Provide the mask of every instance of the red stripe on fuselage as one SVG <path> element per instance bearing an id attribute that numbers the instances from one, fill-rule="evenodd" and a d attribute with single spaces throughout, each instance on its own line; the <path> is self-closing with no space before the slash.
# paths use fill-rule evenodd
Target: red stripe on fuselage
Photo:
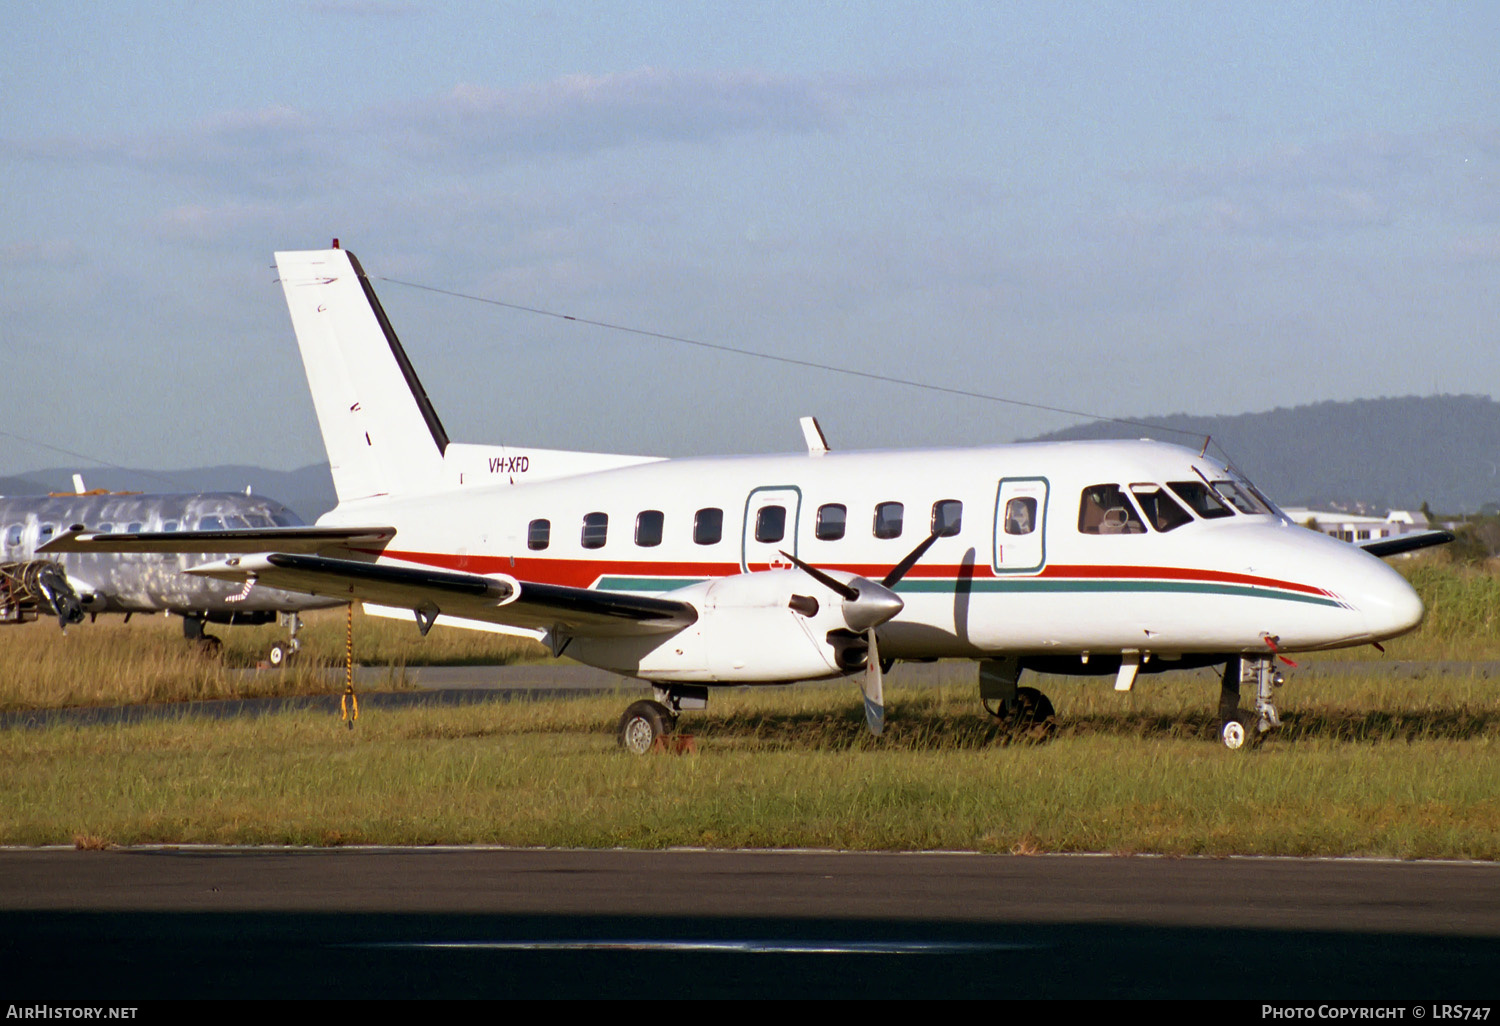
<path id="1" fill-rule="evenodd" d="M 522 580 L 584 588 L 590 587 L 603 576 L 674 577 L 695 580 L 739 574 L 739 564 L 707 561 L 590 560 L 393 551 L 388 549 L 383 554 L 393 558 L 451 570 L 479 574 L 506 574 Z M 1195 581 L 1268 587 L 1333 598 L 1333 593 L 1315 586 L 1252 575 L 1196 568 L 1114 565 L 1052 565 L 1032 576 L 1051 579 L 1141 579 Z M 906 577 L 935 579 L 994 578 L 998 576 L 989 565 L 920 565 L 913 567 Z M 844 571 L 879 581 L 891 568 L 883 564 L 857 564 L 819 563 L 820 568 Z"/>

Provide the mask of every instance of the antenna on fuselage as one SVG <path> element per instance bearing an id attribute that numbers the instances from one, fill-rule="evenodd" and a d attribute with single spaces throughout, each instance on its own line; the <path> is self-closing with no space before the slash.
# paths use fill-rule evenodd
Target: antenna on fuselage
<path id="1" fill-rule="evenodd" d="M 800 423 L 809 455 L 823 455 L 830 451 L 826 438 L 815 416 L 805 416 L 800 419 Z"/>
<path id="2" fill-rule="evenodd" d="M 1206 452 L 1211 442 L 1211 435 L 1205 435 L 1204 442 L 1201 450 L 1200 451 L 1200 458 L 1204 458 L 1206 456 Z"/>

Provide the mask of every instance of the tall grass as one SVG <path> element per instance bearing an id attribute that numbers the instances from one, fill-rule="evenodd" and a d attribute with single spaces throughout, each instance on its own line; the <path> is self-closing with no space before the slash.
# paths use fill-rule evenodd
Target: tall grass
<path id="1" fill-rule="evenodd" d="M 661 848 L 666 846 L 1149 852 L 1188 854 L 1347 854 L 1494 859 L 1500 856 L 1500 708 L 1491 689 L 1450 680 L 1441 694 L 1374 681 L 1310 682 L 1311 709 L 1284 738 L 1251 752 L 1232 753 L 1194 733 L 1203 692 L 1162 686 L 1124 697 L 1099 684 L 1053 690 L 1067 727 L 1046 745 L 1010 743 L 979 716 L 972 688 L 901 688 L 892 677 L 890 731 L 883 739 L 868 736 L 853 686 L 728 692 L 682 725 L 696 734 L 697 754 L 632 757 L 616 749 L 611 732 L 624 696 L 417 710 L 368 710 L 353 731 L 333 717 L 299 713 L 225 722 L 183 718 L 139 725 L 0 732 L 0 843 L 495 843 L 519 845 Z M 1344 695 L 1383 699 L 1357 739 L 1342 734 L 1344 720 L 1369 715 L 1345 706 Z M 1087 711 L 1095 703 L 1127 706 L 1114 720 Z M 1190 724 L 1180 735 L 1157 725 L 1184 720 Z"/>
<path id="2" fill-rule="evenodd" d="M 217 652 L 183 638 L 180 618 L 159 616 L 107 617 L 70 627 L 64 634 L 51 619 L 0 629 L 0 710 L 179 701 L 276 695 L 324 693 L 342 688 L 342 678 L 328 671 L 344 665 L 346 646 L 346 610 L 334 609 L 308 614 L 301 634 L 302 652 L 285 670 L 248 675 L 237 671 L 260 664 L 273 642 L 286 640 L 287 630 L 274 624 L 256 627 L 207 627 L 224 642 Z M 503 664 L 546 657 L 546 648 L 521 638 L 435 626 L 424 640 L 414 624 L 367 616 L 355 608 L 353 654 L 358 665 L 390 666 L 399 681 L 401 667 L 412 665 Z"/>

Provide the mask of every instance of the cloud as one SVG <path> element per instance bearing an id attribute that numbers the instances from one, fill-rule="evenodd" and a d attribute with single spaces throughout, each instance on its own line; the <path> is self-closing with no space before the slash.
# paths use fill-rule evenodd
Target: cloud
<path id="1" fill-rule="evenodd" d="M 751 71 L 719 72 L 674 71 L 650 68 L 617 74 L 574 75 L 503 90 L 467 83 L 427 100 L 369 109 L 352 118 L 337 120 L 284 105 L 222 113 L 171 132 L 106 138 L 64 137 L 36 140 L 0 140 L 0 155 L 27 160 L 121 166 L 221 189 L 243 196 L 300 196 L 361 175 L 378 175 L 382 159 L 394 158 L 440 170 L 487 168 L 539 157 L 578 156 L 633 145 L 674 141 L 711 142 L 747 132 L 804 133 L 835 131 L 855 86 Z"/>
<path id="2" fill-rule="evenodd" d="M 31 240 L 0 246 L 0 266 L 20 268 L 31 267 L 55 267 L 75 264 L 82 258 L 83 252 L 76 243 L 68 239 L 53 239 Z"/>
<path id="3" fill-rule="evenodd" d="M 33 160 L 125 166 L 146 172 L 171 174 L 191 179 L 232 183 L 260 191 L 275 191 L 301 181 L 301 170 L 324 162 L 329 158 L 312 118 L 290 107 L 279 105 L 256 110 L 225 112 L 200 121 L 178 132 L 108 138 L 61 137 L 29 142 L 0 141 L 0 153 Z"/>
<path id="4" fill-rule="evenodd" d="M 1320 234 L 1388 225 L 1411 216 L 1419 220 L 1468 219 L 1484 202 L 1473 186 L 1500 171 L 1500 152 L 1495 131 L 1454 128 L 1411 133 L 1367 133 L 1313 144 L 1273 147 L 1226 161 L 1159 168 L 1151 172 L 1133 172 L 1119 176 L 1127 185 L 1159 198 L 1129 204 L 1118 216 L 1116 225 L 1147 232 L 1199 231 L 1222 234 Z"/>
<path id="5" fill-rule="evenodd" d="M 374 17 L 404 16 L 417 13 L 421 8 L 416 4 L 399 0 L 305 0 L 304 7 L 317 13 L 339 16 Z"/>
<path id="6" fill-rule="evenodd" d="M 836 130 L 845 109 L 846 90 L 807 79 L 753 72 L 686 72 L 647 68 L 635 71 L 597 76 L 576 74 L 507 90 L 464 84 L 449 93 L 388 113 L 397 146 L 406 151 L 503 161 L 534 154 L 580 155 L 643 142 L 682 141 L 708 142 L 744 132 L 812 133 Z"/>

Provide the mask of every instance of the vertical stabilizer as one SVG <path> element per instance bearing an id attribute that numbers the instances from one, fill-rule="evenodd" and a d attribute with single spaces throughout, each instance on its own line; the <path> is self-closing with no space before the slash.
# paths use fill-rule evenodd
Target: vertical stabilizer
<path id="1" fill-rule="evenodd" d="M 340 503 L 375 496 L 428 490 L 439 487 L 448 437 L 359 263 L 351 253 L 336 249 L 276 253 L 276 261 L 332 470 L 333 483 Z"/>

